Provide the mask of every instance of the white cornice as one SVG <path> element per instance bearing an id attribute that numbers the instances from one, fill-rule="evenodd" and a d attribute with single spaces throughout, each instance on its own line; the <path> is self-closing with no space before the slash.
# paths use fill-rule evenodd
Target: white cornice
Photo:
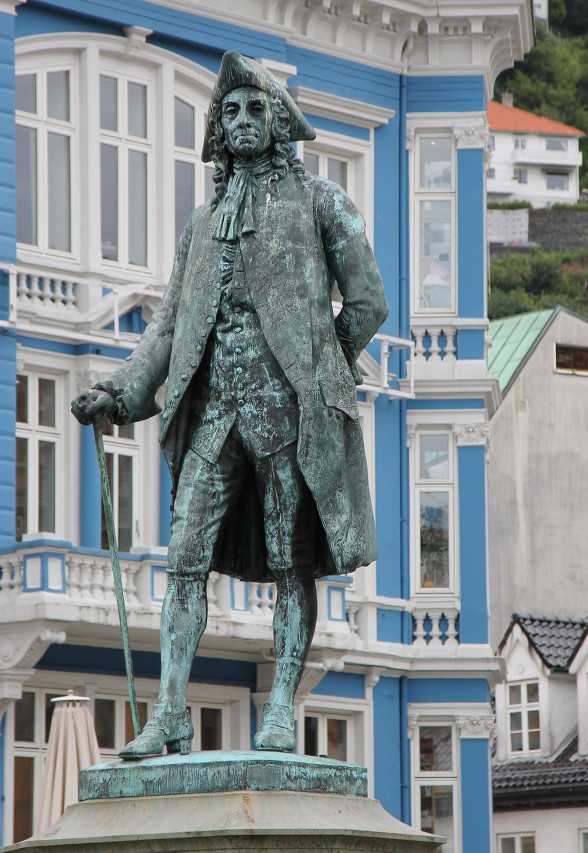
<path id="1" fill-rule="evenodd" d="M 27 1 L 25 0 L 0 0 L 0 14 L 3 14 L 15 16 L 17 13 L 17 6 Z"/>
<path id="2" fill-rule="evenodd" d="M 358 0 L 240 0 L 238 14 L 234 10 L 234 0 L 150 0 L 153 4 L 220 21 L 230 20 L 231 24 L 261 31 L 283 38 L 290 44 L 393 71 L 407 70 L 412 74 L 479 74 L 484 76 L 488 97 L 492 94 L 493 82 L 500 71 L 511 66 L 532 48 L 534 38 L 531 0 Z"/>
<path id="3" fill-rule="evenodd" d="M 368 128 L 386 124 L 394 117 L 395 111 L 363 102 L 303 87 L 295 87 L 290 90 L 292 95 L 302 110 L 307 113 Z"/>

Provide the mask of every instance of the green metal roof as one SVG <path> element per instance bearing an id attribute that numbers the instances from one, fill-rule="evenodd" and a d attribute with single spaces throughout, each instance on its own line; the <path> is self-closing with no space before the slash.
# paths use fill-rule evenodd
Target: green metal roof
<path id="1" fill-rule="evenodd" d="M 488 369 L 491 376 L 498 379 L 501 393 L 505 393 L 518 371 L 533 349 L 548 324 L 558 310 L 557 308 L 536 312 L 532 312 L 492 321 L 489 328 L 492 341 L 488 356 Z"/>

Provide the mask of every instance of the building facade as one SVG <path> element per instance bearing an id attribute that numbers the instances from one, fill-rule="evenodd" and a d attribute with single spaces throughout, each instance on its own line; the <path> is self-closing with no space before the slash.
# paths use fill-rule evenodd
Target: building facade
<path id="1" fill-rule="evenodd" d="M 528 202 L 534 207 L 544 207 L 556 204 L 576 204 L 580 196 L 579 171 L 583 156 L 579 150 L 579 139 L 585 135 L 582 131 L 554 120 L 514 107 L 512 93 L 505 93 L 502 103 L 493 101 L 488 105 L 489 143 L 491 152 L 487 188 L 489 202 Z"/>
<path id="2" fill-rule="evenodd" d="M 291 92 L 317 131 L 317 140 L 297 147 L 308 169 L 341 183 L 363 213 L 387 291 L 391 317 L 358 363 L 365 382 L 357 391 L 381 550 L 377 563 L 350 576 L 319 581 L 319 623 L 297 703 L 298 749 L 368 765 L 371 791 L 399 819 L 446 836 L 451 853 L 490 853 L 489 737 L 493 726 L 489 691 L 501 674 L 489 644 L 486 535 L 488 422 L 497 402 L 497 383 L 487 375 L 485 196 L 486 105 L 496 75 L 528 51 L 533 39 L 531 0 L 476 4 L 459 0 L 443 15 L 435 2 L 250 0 L 240 3 L 175 0 L 112 0 L 106 5 L 77 0 L 0 0 L 2 94 L 0 120 L 0 357 L 3 368 L 0 378 L 0 733 L 1 841 L 6 844 L 32 833 L 50 717 L 50 699 L 72 688 L 88 696 L 104 758 L 114 755 L 130 736 L 129 710 L 92 433 L 68 416 L 69 400 L 127 358 L 162 295 L 180 230 L 191 209 L 211 197 L 211 169 L 199 159 L 205 111 L 223 51 L 234 48 L 265 63 Z M 159 612 L 165 588 L 170 483 L 157 446 L 158 418 L 128 427 L 113 427 L 105 440 L 119 540 L 141 717 L 148 716 L 157 693 Z M 270 585 L 246 585 L 213 574 L 209 582 L 210 619 L 187 693 L 196 729 L 193 749 L 247 749 L 269 686 L 272 663 L 272 591 Z"/>

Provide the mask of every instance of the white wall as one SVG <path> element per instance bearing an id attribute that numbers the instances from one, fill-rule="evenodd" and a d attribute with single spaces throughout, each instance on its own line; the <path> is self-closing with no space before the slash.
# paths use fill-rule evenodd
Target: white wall
<path id="1" fill-rule="evenodd" d="M 581 851 L 580 842 L 580 829 L 588 830 L 588 810 L 584 807 L 572 808 L 550 809 L 542 810 L 525 810 L 509 812 L 493 812 L 494 852 L 499 850 L 496 839 L 499 834 L 522 833 L 536 833 L 536 840 L 535 853 L 576 853 Z"/>
<path id="2" fill-rule="evenodd" d="M 556 318 L 508 392 L 493 419 L 493 451 L 489 463 L 489 539 L 492 615 L 492 642 L 495 648 L 503 636 L 514 612 L 582 618 L 586 616 L 588 597 L 588 572 L 585 565 L 588 548 L 588 456 L 586 452 L 588 416 L 588 376 L 556 374 L 554 370 L 554 342 L 588 347 L 588 324 L 562 311 Z"/>

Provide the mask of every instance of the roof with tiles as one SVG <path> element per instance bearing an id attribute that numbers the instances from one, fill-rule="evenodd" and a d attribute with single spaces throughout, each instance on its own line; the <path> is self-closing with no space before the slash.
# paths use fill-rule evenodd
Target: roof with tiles
<path id="1" fill-rule="evenodd" d="M 492 345 L 488 354 L 488 370 L 491 376 L 498 379 L 502 395 L 506 392 L 516 377 L 516 375 L 529 356 L 540 339 L 547 326 L 559 309 L 555 309 L 523 314 L 491 321 L 489 329 L 492 340 Z"/>
<path id="2" fill-rule="evenodd" d="M 492 100 L 488 105 L 487 113 L 490 132 L 533 133 L 531 134 L 583 137 L 585 135 L 583 131 L 547 117 L 539 116 L 514 106 L 507 106 Z"/>
<path id="3" fill-rule="evenodd" d="M 512 621 L 500 646 L 501 651 L 514 626 L 518 624 L 526 635 L 531 645 L 539 655 L 544 663 L 552 669 L 567 671 L 576 651 L 586 635 L 588 628 L 588 620 L 514 614 Z"/>

